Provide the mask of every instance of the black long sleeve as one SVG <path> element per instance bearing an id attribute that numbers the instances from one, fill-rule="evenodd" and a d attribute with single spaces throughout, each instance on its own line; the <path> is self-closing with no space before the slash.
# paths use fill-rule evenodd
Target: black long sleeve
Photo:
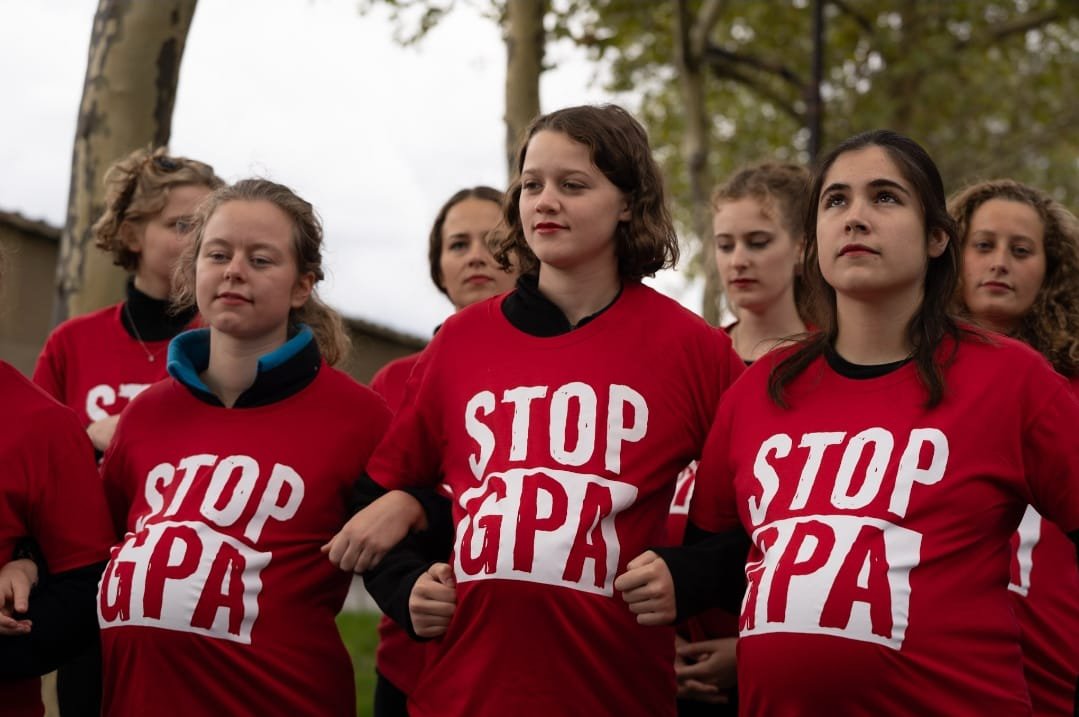
<path id="1" fill-rule="evenodd" d="M 21 679 L 39 676 L 54 670 L 93 643 L 98 638 L 98 623 L 96 606 L 97 586 L 105 567 L 105 561 L 49 576 L 41 582 L 31 595 L 29 611 L 25 617 L 33 621 L 30 634 L 14 636 L 0 636 L 0 680 Z"/>
<path id="2" fill-rule="evenodd" d="M 718 534 L 702 530 L 690 522 L 687 526 L 684 546 L 653 549 L 666 563 L 674 581 L 677 616 L 678 623 L 709 608 L 718 607 L 733 613 L 738 613 L 745 590 L 745 564 L 750 544 L 749 538 L 741 528 Z"/>
<path id="3" fill-rule="evenodd" d="M 379 565 L 363 573 L 365 588 L 385 614 L 401 626 L 412 639 L 423 640 L 415 634 L 411 621 L 408 605 L 409 598 L 415 582 L 432 564 L 448 560 L 452 548 L 454 531 L 451 501 L 434 490 L 426 487 L 405 490 L 423 506 L 428 526 L 426 530 L 410 534 L 384 556 Z M 388 492 L 365 474 L 353 487 L 351 507 L 356 513 Z"/>

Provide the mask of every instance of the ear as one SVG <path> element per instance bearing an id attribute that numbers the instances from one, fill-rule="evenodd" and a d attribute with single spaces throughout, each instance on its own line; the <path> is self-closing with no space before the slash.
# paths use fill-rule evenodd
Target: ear
<path id="1" fill-rule="evenodd" d="M 630 221 L 632 217 L 632 213 L 629 201 L 623 196 L 622 208 L 617 219 L 621 222 L 626 222 Z"/>
<path id="2" fill-rule="evenodd" d="M 928 236 L 927 251 L 930 258 L 938 258 L 943 254 L 947 247 L 949 240 L 948 235 L 941 229 L 936 229 Z"/>
<path id="3" fill-rule="evenodd" d="M 290 304 L 293 309 L 299 309 L 305 304 L 313 290 L 315 281 L 315 277 L 313 273 L 309 272 L 299 276 L 292 290 L 292 294 Z"/>
<path id="4" fill-rule="evenodd" d="M 124 220 L 121 224 L 118 231 L 119 237 L 123 246 L 130 251 L 137 254 L 141 253 L 142 233 L 142 228 L 137 226 L 132 222 L 128 220 Z"/>

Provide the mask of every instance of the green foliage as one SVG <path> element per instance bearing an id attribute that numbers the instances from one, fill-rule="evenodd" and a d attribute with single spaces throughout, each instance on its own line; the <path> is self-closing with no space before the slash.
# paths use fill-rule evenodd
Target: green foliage
<path id="1" fill-rule="evenodd" d="M 1068 0 L 948 0 L 833 0 L 825 5 L 826 47 L 825 54 L 823 148 L 866 128 L 891 127 L 917 138 L 935 156 L 950 191 L 981 178 L 1007 176 L 1042 187 L 1073 208 L 1079 200 L 1079 103 L 1075 98 L 1075 81 L 1079 76 L 1079 4 Z M 772 158 L 806 162 L 808 137 L 804 119 L 812 49 L 810 0 L 727 0 L 709 37 L 707 105 L 712 119 L 711 176 L 723 178 L 745 163 Z M 647 3 L 630 0 L 565 0 L 556 4 L 554 36 L 573 38 L 599 62 L 611 63 L 610 90 L 639 92 L 639 114 L 649 127 L 655 150 L 666 171 L 680 225 L 691 227 L 686 168 L 680 151 L 685 113 L 674 70 L 674 2 Z M 701 0 L 688 2 L 691 15 L 700 12 Z"/>
<path id="2" fill-rule="evenodd" d="M 351 657 L 355 674 L 357 707 L 357 717 L 369 717 L 372 713 L 372 709 L 375 679 L 375 651 L 378 641 L 377 626 L 381 613 L 373 612 L 341 612 L 336 619 L 342 639 Z"/>

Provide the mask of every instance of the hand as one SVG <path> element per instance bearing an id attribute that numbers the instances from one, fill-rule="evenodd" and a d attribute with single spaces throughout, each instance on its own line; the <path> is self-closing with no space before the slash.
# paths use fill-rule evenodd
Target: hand
<path id="1" fill-rule="evenodd" d="M 456 598 L 456 583 L 451 566 L 445 563 L 436 563 L 417 579 L 410 594 L 409 601 L 409 611 L 414 631 L 419 636 L 425 638 L 439 637 L 445 633 L 455 610 Z"/>
<path id="2" fill-rule="evenodd" d="M 28 559 L 20 559 L 9 562 L 0 569 L 0 635 L 20 635 L 30 632 L 32 625 L 31 621 L 15 619 L 14 615 L 26 613 L 29 607 L 29 595 L 38 578 L 38 570 L 35 563 Z"/>
<path id="3" fill-rule="evenodd" d="M 676 643 L 675 675 L 678 682 L 678 697 L 713 703 L 729 703 L 729 697 L 725 691 L 736 686 L 736 661 L 735 657 L 737 638 L 723 638 L 690 643 L 678 637 Z"/>
<path id="4" fill-rule="evenodd" d="M 665 562 L 654 551 L 647 551 L 628 563 L 626 572 L 616 578 L 613 586 L 621 592 L 631 612 L 637 615 L 638 624 L 652 626 L 672 624 L 676 616 L 675 592 L 672 575 Z"/>
<path id="5" fill-rule="evenodd" d="M 115 432 L 117 423 L 119 419 L 119 415 L 110 416 L 90 424 L 87 428 L 87 433 L 93 445 L 96 450 L 102 452 L 106 451 L 112 439 Z"/>
<path id="6" fill-rule="evenodd" d="M 413 528 L 422 529 L 426 524 L 423 508 L 417 500 L 404 491 L 390 491 L 373 502 L 350 519 L 346 524 L 321 550 L 335 566 L 346 572 L 362 573 L 378 565 L 387 552 L 399 543 Z"/>

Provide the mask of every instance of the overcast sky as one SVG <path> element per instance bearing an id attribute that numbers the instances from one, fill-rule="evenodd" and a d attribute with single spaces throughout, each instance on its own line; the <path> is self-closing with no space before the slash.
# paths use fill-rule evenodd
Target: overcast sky
<path id="1" fill-rule="evenodd" d="M 343 313 L 424 337 L 451 309 L 430 283 L 426 266 L 426 236 L 437 208 L 459 187 L 483 183 L 503 188 L 508 181 L 503 163 L 504 48 L 497 26 L 464 2 L 417 47 L 403 48 L 393 42 L 393 29 L 384 11 L 360 16 L 356 0 L 199 0 L 183 59 L 170 146 L 173 152 L 207 161 L 229 182 L 257 174 L 287 184 L 314 204 L 323 218 L 328 244 L 324 297 Z M 0 209 L 61 225 L 66 209 L 72 145 L 96 0 L 0 0 L 0 95 L 5 99 L 0 118 Z M 593 67 L 571 46 L 548 47 L 547 61 L 556 66 L 542 78 L 541 100 L 544 111 L 577 103 L 619 101 L 591 82 Z M 699 290 L 684 287 L 679 274 L 661 277 L 659 287 L 697 309 Z"/>

